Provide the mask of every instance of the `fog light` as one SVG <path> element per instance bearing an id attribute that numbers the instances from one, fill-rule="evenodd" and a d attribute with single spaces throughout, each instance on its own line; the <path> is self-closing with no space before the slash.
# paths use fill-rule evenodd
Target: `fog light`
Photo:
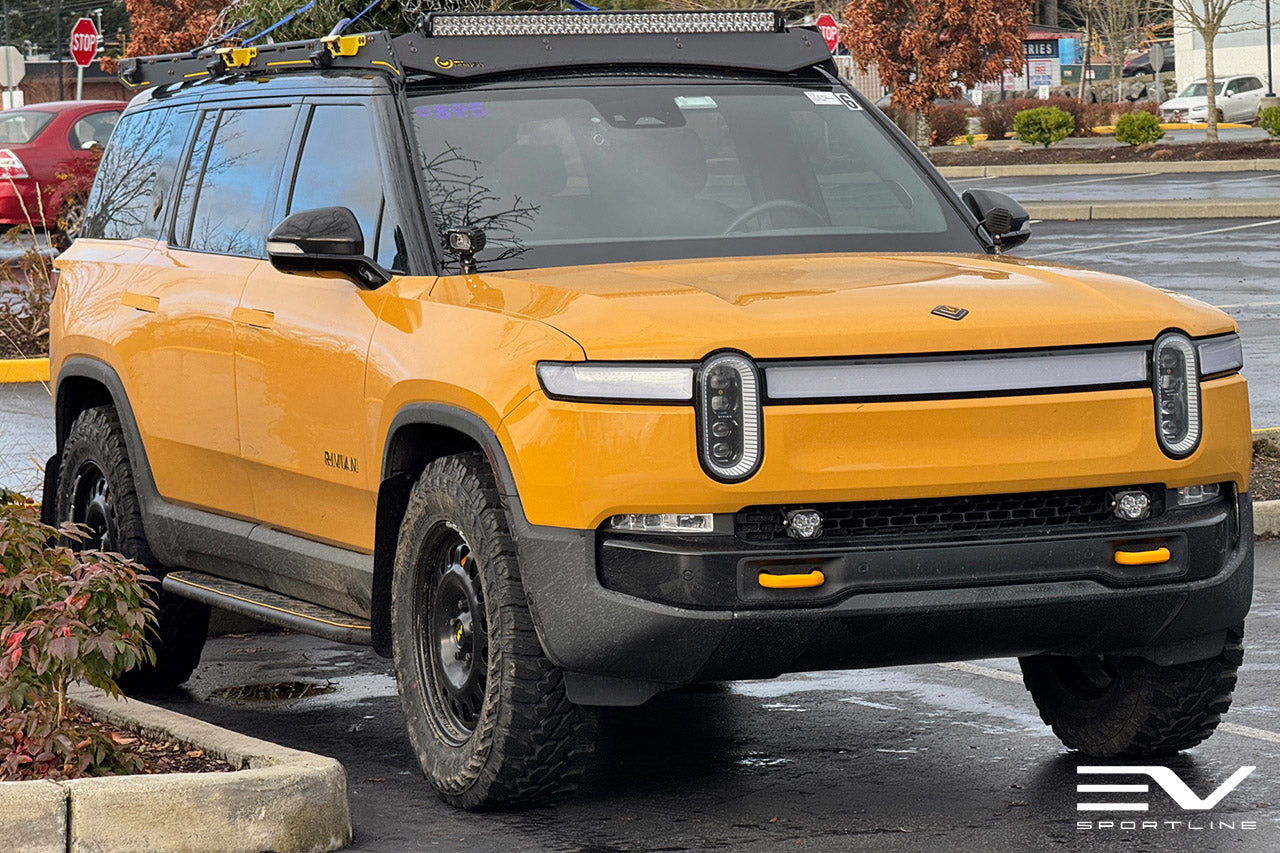
<path id="1" fill-rule="evenodd" d="M 666 514 L 639 514 L 633 513 L 616 515 L 610 518 L 607 524 L 610 529 L 617 531 L 669 533 L 714 533 L 714 514 L 704 514 L 672 513 Z"/>
<path id="2" fill-rule="evenodd" d="M 821 536 L 823 519 L 821 514 L 814 510 L 793 510 L 787 514 L 785 525 L 789 536 L 796 539 L 807 540 L 815 539 Z"/>
<path id="3" fill-rule="evenodd" d="M 1220 484 L 1215 483 L 1184 487 L 1177 489 L 1177 505 L 1181 507 L 1198 505 L 1216 500 L 1220 495 L 1221 491 Z"/>
<path id="4" fill-rule="evenodd" d="M 1113 501 L 1114 513 L 1117 518 L 1127 521 L 1139 521 L 1149 517 L 1151 508 L 1151 500 L 1149 495 L 1142 491 L 1133 490 L 1118 492 L 1113 495 Z"/>

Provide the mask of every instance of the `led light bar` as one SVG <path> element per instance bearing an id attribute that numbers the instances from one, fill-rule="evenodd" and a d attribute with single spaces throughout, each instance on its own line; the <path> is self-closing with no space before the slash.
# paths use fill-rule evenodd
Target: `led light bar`
<path id="1" fill-rule="evenodd" d="M 1237 372 L 1243 368 L 1243 355 L 1241 341 L 1238 335 L 1232 334 L 1201 341 L 1197 345 L 1200 363 L 1200 372 L 1202 376 L 1212 376 Z"/>
<path id="2" fill-rule="evenodd" d="M 542 362 L 537 365 L 537 374 L 544 389 L 551 397 L 568 399 L 673 402 L 689 402 L 693 395 L 694 372 L 692 367 L 617 363 L 572 363 Z"/>
<path id="3" fill-rule="evenodd" d="M 773 33 L 785 31 L 785 24 L 780 13 L 773 11 L 740 11 L 710 12 L 691 11 L 687 12 L 601 12 L 437 14 L 429 17 L 426 28 L 431 37 L 468 36 L 616 35 L 637 34 L 734 33 Z"/>

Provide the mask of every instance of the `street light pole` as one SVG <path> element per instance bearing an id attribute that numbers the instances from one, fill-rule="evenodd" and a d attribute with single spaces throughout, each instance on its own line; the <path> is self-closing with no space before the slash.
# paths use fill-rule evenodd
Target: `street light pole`
<path id="1" fill-rule="evenodd" d="M 1266 35 L 1267 69 L 1268 88 L 1267 97 L 1276 97 L 1273 78 L 1272 22 L 1271 15 L 1271 0 L 1265 0 L 1265 25 Z"/>

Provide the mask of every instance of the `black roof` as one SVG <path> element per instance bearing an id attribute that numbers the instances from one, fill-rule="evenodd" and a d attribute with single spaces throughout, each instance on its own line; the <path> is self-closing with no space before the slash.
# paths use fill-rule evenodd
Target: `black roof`
<path id="1" fill-rule="evenodd" d="M 790 73 L 831 60 L 824 39 L 811 27 L 788 28 L 777 12 L 567 12 L 559 13 L 484 13 L 431 16 L 423 32 L 396 36 L 383 32 L 257 46 L 208 48 L 182 53 L 120 60 L 120 79 L 132 90 L 209 79 L 282 75 L 328 68 L 380 73 L 397 85 L 415 79 L 461 80 L 558 69 L 602 69 L 625 66 L 666 66 Z"/>

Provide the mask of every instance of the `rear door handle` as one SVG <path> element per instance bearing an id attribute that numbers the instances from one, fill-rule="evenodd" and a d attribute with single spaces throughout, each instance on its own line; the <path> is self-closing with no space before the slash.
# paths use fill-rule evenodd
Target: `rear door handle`
<path id="1" fill-rule="evenodd" d="M 274 312 L 242 307 L 236 307 L 232 313 L 232 319 L 234 323 L 246 325 L 256 328 L 269 329 L 274 325 Z"/>

